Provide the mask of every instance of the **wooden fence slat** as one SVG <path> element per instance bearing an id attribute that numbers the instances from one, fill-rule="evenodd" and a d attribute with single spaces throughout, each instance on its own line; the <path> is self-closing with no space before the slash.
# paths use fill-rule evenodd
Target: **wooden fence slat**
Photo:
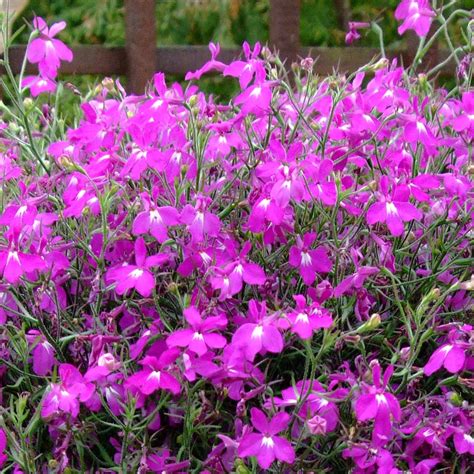
<path id="1" fill-rule="evenodd" d="M 61 63 L 60 74 L 97 74 L 106 76 L 115 75 L 123 75 L 127 74 L 126 51 L 125 47 L 106 47 L 93 45 L 72 47 L 74 59 L 72 63 Z M 336 70 L 343 72 L 353 71 L 367 63 L 374 57 L 380 54 L 378 48 L 362 47 L 355 46 L 350 48 L 326 47 L 305 47 L 298 52 L 301 57 L 311 56 L 317 60 L 316 67 L 317 73 L 322 75 L 329 74 Z M 161 71 L 167 74 L 183 75 L 188 71 L 197 70 L 211 57 L 207 46 L 167 46 L 154 48 L 153 53 L 156 59 L 156 71 Z M 14 73 L 19 74 L 26 51 L 26 46 L 12 46 L 9 51 L 10 63 Z M 241 54 L 241 50 L 236 48 L 224 48 L 219 55 L 219 59 L 227 63 Z M 453 59 L 440 71 L 441 75 L 452 75 L 455 70 L 455 63 Z M 406 51 L 388 49 L 387 54 L 389 58 L 401 57 Z M 439 51 L 438 62 L 444 61 L 450 54 L 448 50 L 444 49 Z M 27 65 L 26 74 L 37 74 L 37 65 Z M 152 79 L 150 74 L 146 79 Z M 0 74 L 4 70 L 0 68 Z"/>
<path id="2" fill-rule="evenodd" d="M 291 63 L 297 60 L 300 52 L 300 0 L 270 0 L 270 9 L 269 28 L 270 46 L 278 50 L 281 59 L 287 61 L 287 67 L 291 66 Z"/>
<path id="3" fill-rule="evenodd" d="M 155 0 L 125 0 L 125 20 L 127 69 L 127 88 L 130 92 L 139 94 L 143 92 L 146 85 L 156 70 L 156 35 Z"/>
<path id="4" fill-rule="evenodd" d="M 348 24 L 351 19 L 351 0 L 334 0 L 334 4 L 340 28 L 346 32 L 348 28 Z"/>

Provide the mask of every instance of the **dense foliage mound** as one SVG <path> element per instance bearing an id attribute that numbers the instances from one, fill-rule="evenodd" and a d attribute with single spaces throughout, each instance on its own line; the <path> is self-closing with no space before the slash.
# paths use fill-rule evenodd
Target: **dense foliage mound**
<path id="1" fill-rule="evenodd" d="M 225 65 L 218 60 L 219 45 L 210 44 L 212 60 L 186 77 L 191 82 L 212 71 L 239 83 L 242 92 L 228 103 L 217 103 L 194 86 L 168 85 L 160 72 L 143 96 L 127 95 L 119 82 L 108 79 L 82 100 L 76 123 L 67 126 L 60 113 L 64 88 L 56 82 L 60 62 L 73 60 L 70 49 L 56 37 L 66 25 L 36 19 L 25 59 L 38 65 L 39 76 L 14 78 L 7 60 L 1 138 L 0 291 L 1 359 L 0 459 L 6 472 L 124 472 L 325 472 L 388 473 L 471 472 L 474 451 L 472 401 L 474 359 L 473 298 L 473 173 L 474 92 L 470 91 L 472 30 L 467 21 L 466 46 L 453 47 L 450 58 L 457 62 L 457 86 L 452 90 L 436 89 L 431 80 L 437 69 L 418 75 L 416 69 L 432 41 L 424 39 L 435 19 L 442 25 L 433 38 L 446 33 L 446 21 L 470 14 L 459 9 L 448 18 L 423 0 L 403 0 L 395 14 L 402 32 L 412 28 L 422 38 L 414 64 L 406 69 L 384 57 L 351 74 L 319 77 L 312 59 L 303 59 L 290 79 L 278 58 L 265 48 L 244 44 L 242 58 Z M 357 40 L 359 29 L 376 25 L 353 23 L 347 41 Z"/>

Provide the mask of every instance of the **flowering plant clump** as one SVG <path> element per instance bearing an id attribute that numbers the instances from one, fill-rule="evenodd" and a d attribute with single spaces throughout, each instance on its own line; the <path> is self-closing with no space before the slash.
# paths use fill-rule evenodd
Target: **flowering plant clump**
<path id="1" fill-rule="evenodd" d="M 329 472 L 388 473 L 471 472 L 474 458 L 473 415 L 474 362 L 473 293 L 473 178 L 474 94 L 470 89 L 473 30 L 469 12 L 430 5 L 427 0 L 402 1 L 396 12 L 401 33 L 412 28 L 421 38 L 414 64 L 405 68 L 383 57 L 350 74 L 319 77 L 311 59 L 303 59 L 290 81 L 280 59 L 258 44 L 243 46 L 243 57 L 226 65 L 219 60 L 219 45 L 210 44 L 211 61 L 186 77 L 193 82 L 209 71 L 239 82 L 241 92 L 226 104 L 202 93 L 194 83 L 168 85 L 160 72 L 143 96 L 127 95 L 118 81 L 107 80 L 81 100 L 80 113 L 69 123 L 61 116 L 62 83 L 55 83 L 60 62 L 73 59 L 70 50 L 55 36 L 66 26 L 36 19 L 25 60 L 39 65 L 39 76 L 15 79 L 8 64 L 1 126 L 0 291 L 1 356 L 0 462 L 7 473 Z M 467 45 L 452 48 L 449 59 L 458 63 L 456 85 L 450 90 L 435 87 L 430 79 L 440 68 L 416 74 L 431 40 L 446 31 L 446 23 L 457 17 L 465 18 Z M 348 41 L 353 41 L 372 24 L 352 23 Z M 439 23 L 442 27 L 426 40 L 428 29 Z"/>

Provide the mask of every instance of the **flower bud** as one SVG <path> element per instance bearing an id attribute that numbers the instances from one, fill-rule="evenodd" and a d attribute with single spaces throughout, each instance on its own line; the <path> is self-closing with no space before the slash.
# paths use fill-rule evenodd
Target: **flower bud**
<path id="1" fill-rule="evenodd" d="M 115 358 L 113 354 L 109 353 L 105 353 L 100 356 L 98 360 L 98 365 L 102 367 L 104 367 L 111 371 L 117 370 L 120 366 L 120 364 Z"/>
<path id="2" fill-rule="evenodd" d="M 472 274 L 470 280 L 462 282 L 460 285 L 460 287 L 461 289 L 470 291 L 474 290 L 474 274 Z"/>
<path id="3" fill-rule="evenodd" d="M 410 347 L 403 347 L 400 351 L 400 360 L 405 361 L 407 361 L 410 356 L 411 352 L 411 351 Z"/>
<path id="4" fill-rule="evenodd" d="M 326 419 L 323 418 L 318 415 L 315 415 L 315 416 L 307 421 L 307 427 L 311 434 L 316 435 L 320 434 L 322 435 L 326 434 L 327 430 L 327 423 Z"/>
<path id="5" fill-rule="evenodd" d="M 455 406 L 459 406 L 458 407 L 462 406 L 463 402 L 463 400 L 461 396 L 456 392 L 450 392 L 446 394 L 449 401 L 450 402 Z"/>
<path id="6" fill-rule="evenodd" d="M 32 110 L 34 107 L 34 101 L 30 98 L 25 98 L 23 101 L 23 103 L 24 107 L 27 112 Z"/>
<path id="7" fill-rule="evenodd" d="M 358 333 L 363 333 L 371 331 L 377 328 L 381 323 L 381 319 L 380 314 L 376 313 L 375 313 L 370 316 L 370 319 L 360 326 L 356 331 Z"/>
<path id="8" fill-rule="evenodd" d="M 251 472 L 247 467 L 242 459 L 237 459 L 234 465 L 236 474 L 251 474 Z"/>
<path id="9" fill-rule="evenodd" d="M 115 89 L 115 84 L 113 79 L 108 77 L 102 80 L 102 86 L 110 92 L 114 91 Z"/>
<path id="10" fill-rule="evenodd" d="M 370 72 L 374 72 L 385 68 L 389 65 L 389 62 L 387 58 L 382 58 L 374 64 L 366 66 L 367 67 L 363 70 Z"/>

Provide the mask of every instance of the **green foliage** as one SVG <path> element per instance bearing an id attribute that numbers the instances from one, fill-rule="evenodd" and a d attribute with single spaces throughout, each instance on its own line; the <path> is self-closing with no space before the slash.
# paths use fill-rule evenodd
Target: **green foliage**
<path id="1" fill-rule="evenodd" d="M 269 0 L 158 0 L 156 4 L 158 39 L 158 44 L 206 44 L 210 41 L 218 41 L 225 46 L 241 45 L 244 39 L 252 43 L 257 41 L 266 42 L 268 38 L 268 24 Z M 47 2 L 43 0 L 32 0 L 24 14 L 26 20 L 31 20 L 35 14 L 45 17 L 49 21 L 63 19 L 68 22 L 69 27 L 63 34 L 63 39 L 70 44 L 96 44 L 119 45 L 124 43 L 124 9 L 123 0 L 54 0 Z M 326 0 L 301 0 L 301 41 L 304 46 L 344 46 L 345 29 L 339 22 L 335 4 Z M 397 25 L 392 13 L 398 0 L 388 0 L 384 2 L 377 0 L 352 0 L 352 19 L 362 21 L 379 19 L 386 34 L 387 45 L 397 41 L 396 29 Z M 360 44 L 377 46 L 377 38 L 369 34 Z M 19 40 L 25 42 L 28 36 L 26 31 Z M 24 20 L 18 20 L 19 26 Z"/>

